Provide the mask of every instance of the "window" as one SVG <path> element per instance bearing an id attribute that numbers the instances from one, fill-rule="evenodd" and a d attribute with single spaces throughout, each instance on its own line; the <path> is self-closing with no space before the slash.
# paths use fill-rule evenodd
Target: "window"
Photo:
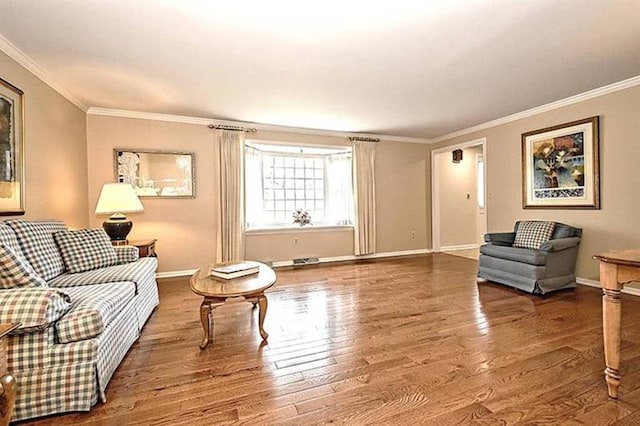
<path id="1" fill-rule="evenodd" d="M 289 227 L 296 226 L 293 222 L 293 212 L 299 209 L 307 211 L 311 217 L 311 223 L 316 226 L 351 225 L 353 221 L 352 170 L 352 154 L 350 148 L 323 148 L 247 142 L 245 150 L 245 213 L 247 229 Z"/>

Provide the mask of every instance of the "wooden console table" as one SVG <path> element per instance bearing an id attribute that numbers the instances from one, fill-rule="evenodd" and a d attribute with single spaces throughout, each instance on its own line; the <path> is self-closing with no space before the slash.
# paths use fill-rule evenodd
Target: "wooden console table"
<path id="1" fill-rule="evenodd" d="M 5 426 L 9 424 L 13 411 L 16 395 L 16 383 L 14 378 L 8 372 L 6 345 L 5 336 L 9 333 L 17 328 L 22 324 L 18 323 L 1 323 L 0 326 L 0 426 Z"/>
<path id="2" fill-rule="evenodd" d="M 606 364 L 605 377 L 608 389 L 608 395 L 613 398 L 618 398 L 618 388 L 621 380 L 620 369 L 621 317 L 621 307 L 620 294 L 625 284 L 634 281 L 640 281 L 640 249 L 615 252 L 609 252 L 594 256 L 599 261 L 600 281 L 603 291 L 603 329 L 605 360 Z"/>

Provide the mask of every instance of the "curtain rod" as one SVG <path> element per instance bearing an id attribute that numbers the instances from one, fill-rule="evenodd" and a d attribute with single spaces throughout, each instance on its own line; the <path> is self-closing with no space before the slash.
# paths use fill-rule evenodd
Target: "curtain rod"
<path id="1" fill-rule="evenodd" d="M 380 142 L 380 138 L 366 137 L 351 136 L 347 138 L 352 142 L 355 141 L 374 142 Z"/>
<path id="2" fill-rule="evenodd" d="M 208 124 L 208 128 L 211 129 L 220 130 L 237 131 L 249 133 L 256 133 L 258 129 L 254 128 L 247 128 L 239 126 L 221 125 Z"/>

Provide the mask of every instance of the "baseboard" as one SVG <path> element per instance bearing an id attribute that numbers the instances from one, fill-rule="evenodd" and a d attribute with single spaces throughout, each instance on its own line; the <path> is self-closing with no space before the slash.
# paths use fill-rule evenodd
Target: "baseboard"
<path id="1" fill-rule="evenodd" d="M 461 250 L 477 249 L 480 246 L 477 244 L 468 244 L 466 245 L 459 245 L 445 246 L 441 246 L 440 249 L 441 252 L 445 252 Z"/>
<path id="2" fill-rule="evenodd" d="M 597 288 L 601 288 L 601 284 L 597 281 L 584 278 L 576 277 L 576 281 L 578 284 Z M 631 287 L 621 289 L 622 293 L 628 294 L 636 296 L 640 296 L 640 289 Z"/>
<path id="3" fill-rule="evenodd" d="M 319 258 L 318 263 L 326 263 L 346 261 L 392 257 L 416 255 L 431 253 L 432 249 L 418 249 L 416 250 L 412 250 L 392 252 L 378 253 L 360 256 L 350 255 L 333 257 Z M 191 276 L 198 270 L 196 269 L 190 270 L 170 271 L 157 273 L 155 278 L 171 278 Z M 293 260 L 289 260 L 283 261 L 272 262 L 271 266 L 274 268 L 290 266 L 293 266 Z"/>
<path id="4" fill-rule="evenodd" d="M 194 274 L 197 270 L 198 269 L 192 269 L 188 270 L 170 271 L 156 273 L 156 278 L 174 278 L 179 277 L 190 276 Z"/>

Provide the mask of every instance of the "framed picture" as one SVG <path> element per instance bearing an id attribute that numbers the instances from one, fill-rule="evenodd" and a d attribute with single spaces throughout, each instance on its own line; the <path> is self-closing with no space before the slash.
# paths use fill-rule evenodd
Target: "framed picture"
<path id="1" fill-rule="evenodd" d="M 116 181 L 132 184 L 137 195 L 141 197 L 176 198 L 195 198 L 195 167 L 194 152 L 159 151 L 132 149 L 114 149 L 114 172 Z"/>
<path id="2" fill-rule="evenodd" d="M 598 116 L 585 119 L 522 134 L 523 201 L 523 209 L 600 209 L 599 178 L 599 151 Z"/>
<path id="3" fill-rule="evenodd" d="M 24 167 L 23 107 L 23 91 L 0 78 L 0 215 L 4 216 L 25 214 L 24 201 L 25 196 Z"/>

